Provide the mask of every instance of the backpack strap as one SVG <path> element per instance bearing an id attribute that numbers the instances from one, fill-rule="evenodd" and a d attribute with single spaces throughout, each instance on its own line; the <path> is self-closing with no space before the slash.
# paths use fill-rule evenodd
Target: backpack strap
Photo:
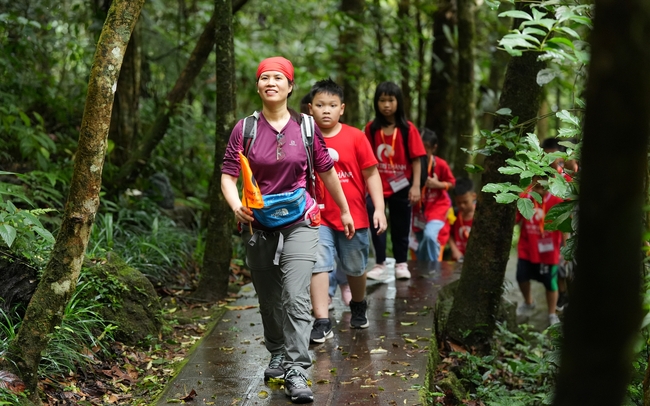
<path id="1" fill-rule="evenodd" d="M 257 130 L 257 124 L 260 112 L 256 111 L 251 115 L 246 117 L 243 121 L 243 153 L 247 157 L 254 142 L 256 136 Z"/>
<path id="2" fill-rule="evenodd" d="M 308 168 L 307 177 L 308 190 L 312 198 L 316 199 L 316 179 L 313 160 L 313 146 L 315 134 L 315 124 L 313 116 L 301 114 L 301 121 L 300 125 L 301 129 L 301 133 L 306 151 Z"/>

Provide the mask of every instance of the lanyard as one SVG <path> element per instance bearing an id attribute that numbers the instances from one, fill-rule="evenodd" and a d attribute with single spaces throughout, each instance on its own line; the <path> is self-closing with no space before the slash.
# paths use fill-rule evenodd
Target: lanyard
<path id="1" fill-rule="evenodd" d="M 541 218 L 539 221 L 539 226 L 540 234 L 543 238 L 545 232 L 544 230 L 544 226 L 546 211 L 546 202 L 550 197 L 550 193 L 546 193 L 548 194 L 542 198 L 542 205 L 541 203 L 542 214 Z M 539 208 L 540 206 L 535 199 L 533 199 L 534 205 L 535 208 Z"/>
<path id="2" fill-rule="evenodd" d="M 397 128 L 394 128 L 394 130 L 392 136 L 391 155 L 390 153 L 389 160 L 390 164 L 394 172 L 394 168 L 393 157 L 395 153 L 395 145 Z M 385 141 L 387 136 L 384 132 L 383 129 L 381 129 L 381 133 L 384 145 L 385 144 L 389 144 Z"/>
<path id="3" fill-rule="evenodd" d="M 429 158 L 427 170 L 427 178 L 433 176 L 433 171 L 435 168 L 435 156 L 433 155 L 432 154 Z M 426 189 L 426 184 L 422 185 L 421 196 L 421 200 L 424 200 Z M 425 168 L 421 168 L 422 171 Z"/>
<path id="4" fill-rule="evenodd" d="M 460 226 L 458 230 L 459 230 L 459 233 L 462 229 L 462 238 L 463 236 L 465 240 L 468 240 L 469 234 L 468 230 L 464 228 L 464 224 L 463 220 L 462 213 L 459 213 L 458 219 Z"/>

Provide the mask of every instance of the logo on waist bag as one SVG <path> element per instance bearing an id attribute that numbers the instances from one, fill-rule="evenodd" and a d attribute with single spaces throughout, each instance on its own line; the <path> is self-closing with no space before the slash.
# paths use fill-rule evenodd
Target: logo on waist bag
<path id="1" fill-rule="evenodd" d="M 278 209 L 269 216 L 277 218 L 283 217 L 288 215 L 289 213 L 288 209 L 284 208 L 280 208 Z"/>

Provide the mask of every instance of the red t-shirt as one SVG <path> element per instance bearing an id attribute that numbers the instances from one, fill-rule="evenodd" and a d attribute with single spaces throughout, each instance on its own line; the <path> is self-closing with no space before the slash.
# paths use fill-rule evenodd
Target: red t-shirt
<path id="1" fill-rule="evenodd" d="M 472 226 L 473 222 L 473 218 L 471 219 L 462 219 L 462 215 L 463 214 L 459 213 L 457 219 L 451 227 L 451 235 L 457 247 L 462 254 L 465 255 L 467 243 Z"/>
<path id="2" fill-rule="evenodd" d="M 409 121 L 408 143 L 410 160 L 405 152 L 403 137 L 400 130 L 396 128 L 391 135 L 384 135 L 381 130 L 377 130 L 374 134 L 370 134 L 370 126 L 373 122 L 369 122 L 365 128 L 365 133 L 372 146 L 374 146 L 374 152 L 378 162 L 378 169 L 382 182 L 384 197 L 389 197 L 394 193 L 389 180 L 396 177 L 405 177 L 407 181 L 411 179 L 412 171 L 412 167 L 411 160 L 427 155 L 420 135 L 416 127 Z"/>
<path id="3" fill-rule="evenodd" d="M 356 128 L 343 124 L 341 130 L 335 136 L 324 138 L 328 151 L 334 162 L 334 167 L 337 173 L 355 225 L 357 229 L 369 227 L 369 220 L 366 208 L 366 185 L 362 170 L 378 164 L 370 145 L 363 132 Z M 340 231 L 344 230 L 340 217 L 340 210 L 328 191 L 322 186 L 324 208 L 321 208 L 321 220 L 324 225 Z"/>
<path id="4" fill-rule="evenodd" d="M 434 220 L 439 220 L 446 221 L 448 211 L 451 206 L 451 200 L 446 190 L 440 189 L 434 189 L 423 187 L 421 202 L 424 206 L 424 215 L 426 222 Z M 455 178 L 447 162 L 443 159 L 436 156 L 432 156 L 435 160 L 435 166 L 432 165 L 432 161 L 430 159 L 428 170 L 430 178 L 433 172 L 437 175 L 438 180 L 451 183 L 450 187 L 455 187 Z M 420 210 L 419 205 L 413 210 Z"/>
<path id="5" fill-rule="evenodd" d="M 521 196 L 533 200 L 535 207 L 535 212 L 531 220 L 526 220 L 518 211 L 516 219 L 517 223 L 521 223 L 521 228 L 518 246 L 518 257 L 537 264 L 542 264 L 555 265 L 559 263 L 560 253 L 560 249 L 562 242 L 562 231 L 543 231 L 544 219 L 550 208 L 564 201 L 560 198 L 549 193 L 543 196 L 541 205 L 536 202 L 528 193 Z"/>

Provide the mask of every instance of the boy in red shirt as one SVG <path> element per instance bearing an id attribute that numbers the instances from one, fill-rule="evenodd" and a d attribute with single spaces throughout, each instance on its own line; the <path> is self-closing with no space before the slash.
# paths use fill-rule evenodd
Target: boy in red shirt
<path id="1" fill-rule="evenodd" d="M 555 312 L 558 295 L 557 275 L 560 256 L 560 249 L 563 237 L 561 231 L 548 231 L 544 230 L 545 217 L 551 207 L 562 202 L 561 198 L 555 196 L 543 188 L 539 183 L 542 178 L 535 176 L 533 182 L 532 191 L 536 192 L 542 197 L 542 202 L 538 203 L 529 193 L 521 195 L 534 201 L 534 213 L 531 220 L 527 220 L 517 211 L 516 223 L 521 226 L 518 248 L 517 280 L 525 302 L 517 310 L 518 315 L 531 312 L 535 307 L 531 294 L 530 280 L 533 279 L 543 283 L 546 289 L 546 297 L 548 308 L 549 324 L 559 323 L 559 319 Z"/>
<path id="2" fill-rule="evenodd" d="M 428 167 L 422 169 L 427 170 L 428 178 L 422 189 L 420 204 L 413 207 L 413 227 L 418 241 L 417 260 L 435 262 L 439 260 L 441 249 L 448 239 L 440 240 L 445 230 L 448 238 L 448 213 L 451 206 L 451 201 L 447 190 L 455 185 L 455 179 L 447 162 L 439 157 L 435 156 L 438 144 L 438 138 L 434 131 L 424 128 L 422 132 L 422 140 L 428 157 Z"/>
<path id="3" fill-rule="evenodd" d="M 339 122 L 340 116 L 344 113 L 343 89 L 330 79 L 318 81 L 312 88 L 311 95 L 310 111 L 322 133 L 347 200 L 352 218 L 356 219 L 354 236 L 348 240 L 345 236 L 339 209 L 326 189 L 321 204 L 321 221 L 316 262 L 311 279 L 311 291 L 312 305 L 315 319 L 310 337 L 311 342 L 320 343 L 333 336 L 331 324 L 328 313 L 329 272 L 334 270 L 337 262 L 336 272 L 342 272 L 346 274 L 352 298 L 349 304 L 351 311 L 350 324 L 352 328 L 367 328 L 369 324 L 366 314 L 367 304 L 365 299 L 366 287 L 366 277 L 365 273 L 369 252 L 369 219 L 366 209 L 366 189 L 374 203 L 375 211 L 372 219 L 374 228 L 381 234 L 387 227 L 381 178 L 377 169 L 377 161 L 369 142 L 362 131 Z"/>
<path id="4" fill-rule="evenodd" d="M 475 211 L 476 197 L 476 193 L 474 192 L 472 179 L 467 178 L 462 178 L 457 180 L 456 185 L 453 192 L 455 204 L 458 210 L 457 218 L 451 228 L 450 244 L 452 259 L 456 261 L 462 262 L 466 251 L 466 246 L 472 226 Z"/>

